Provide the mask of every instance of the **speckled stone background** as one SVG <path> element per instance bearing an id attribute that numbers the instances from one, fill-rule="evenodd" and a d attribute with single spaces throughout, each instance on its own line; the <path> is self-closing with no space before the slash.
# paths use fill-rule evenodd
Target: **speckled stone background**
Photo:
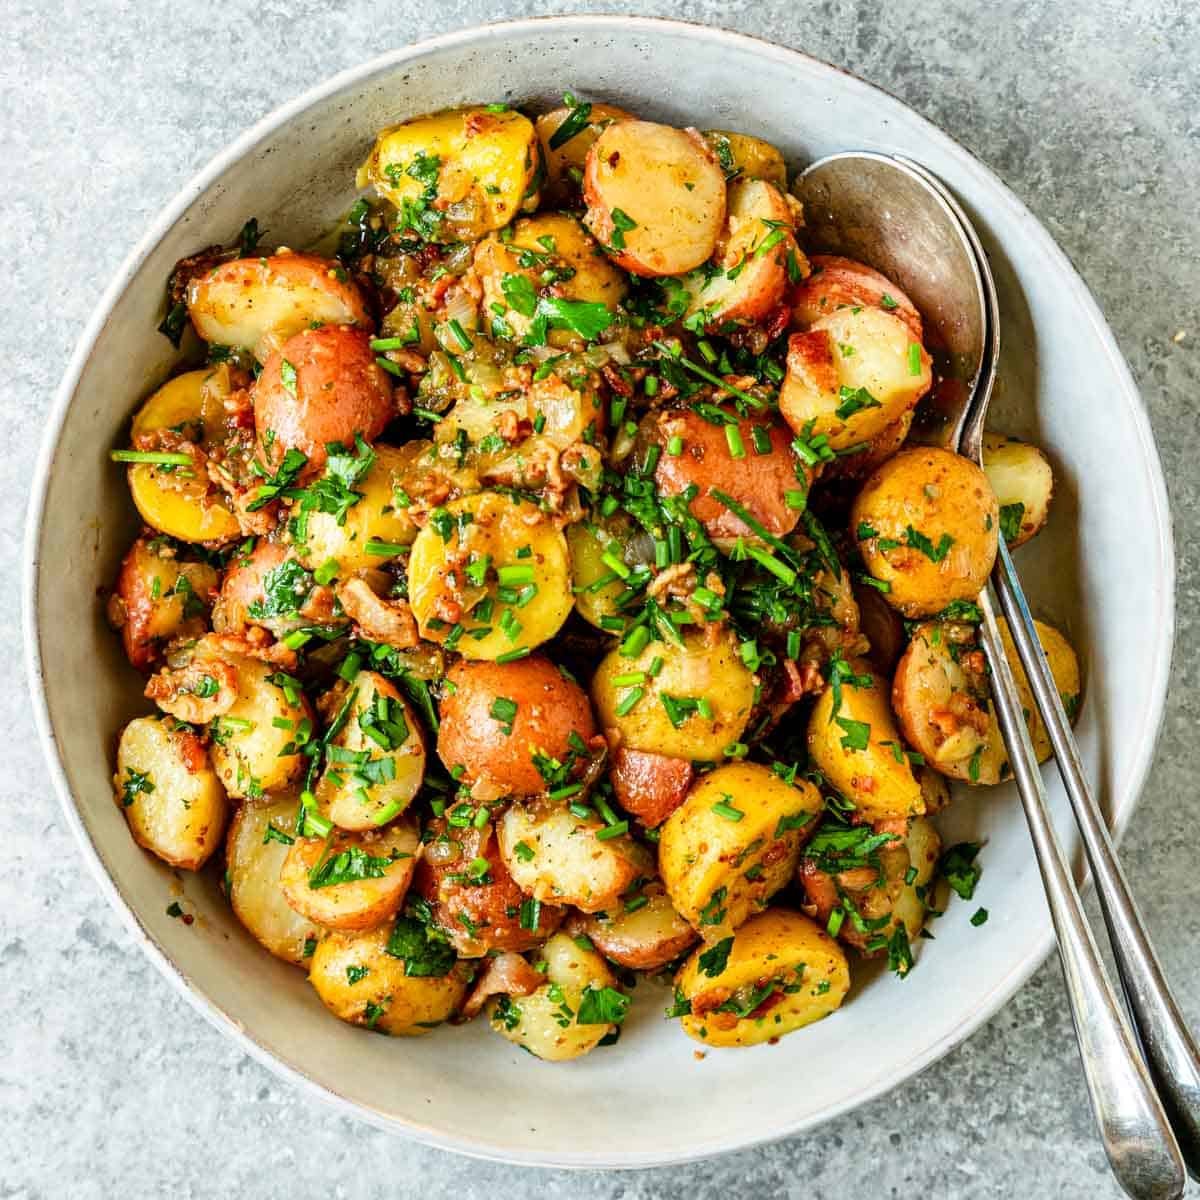
<path id="1" fill-rule="evenodd" d="M 1092 1131 L 1056 961 L 1046 964 L 1009 1007 L 948 1058 L 888 1096 L 805 1137 L 693 1167 L 628 1174 L 528 1172 L 432 1152 L 333 1115 L 252 1063 L 190 1010 L 152 969 L 102 900 L 61 823 L 28 717 L 19 654 L 17 566 L 22 514 L 44 412 L 71 348 L 106 282 L 153 214 L 197 168 L 244 127 L 311 83 L 397 44 L 488 19 L 587 8 L 563 2 L 253 0 L 222 4 L 6 1 L 0 62 L 0 256 L 8 282 L 0 295 L 0 550 L 9 568 L 0 582 L 0 726 L 7 734 L 0 784 L 0 1197 L 399 1197 L 683 1198 L 1002 1197 L 1108 1198 L 1119 1195 Z M 631 5 L 608 0 L 608 10 L 685 16 L 759 34 L 840 64 L 889 89 L 948 130 L 1003 176 L 1057 237 L 1095 292 L 1144 391 L 1167 469 L 1179 559 L 1178 640 L 1168 713 L 1154 771 L 1123 852 L 1168 972 L 1193 1023 L 1200 1023 L 1200 880 L 1193 833 L 1200 818 L 1200 480 L 1200 6 L 1193 0 L 933 0 L 911 5 L 849 0 Z"/>

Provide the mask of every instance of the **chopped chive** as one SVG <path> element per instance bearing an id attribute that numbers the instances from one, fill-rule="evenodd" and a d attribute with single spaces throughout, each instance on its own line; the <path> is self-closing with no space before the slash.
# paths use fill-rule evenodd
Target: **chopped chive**
<path id="1" fill-rule="evenodd" d="M 752 439 L 756 453 L 760 455 L 766 455 L 771 453 L 772 449 L 772 445 L 769 430 L 761 425 L 753 425 L 751 431 Z"/>
<path id="2" fill-rule="evenodd" d="M 840 907 L 833 910 L 830 914 L 827 924 L 827 931 L 831 937 L 836 937 L 841 927 L 845 917 L 845 911 Z"/>
<path id="3" fill-rule="evenodd" d="M 646 673 L 641 671 L 636 671 L 617 675 L 612 677 L 611 682 L 613 686 L 622 687 L 637 686 L 645 683 L 646 677 Z"/>
<path id="4" fill-rule="evenodd" d="M 396 337 L 372 339 L 369 343 L 370 349 L 377 352 L 383 352 L 393 350 L 403 349 L 410 344 L 408 338 Z"/>
<path id="5" fill-rule="evenodd" d="M 697 342 L 697 346 L 706 362 L 711 365 L 717 361 L 718 357 L 717 353 L 707 339 L 701 339 Z"/>
<path id="6" fill-rule="evenodd" d="M 735 459 L 740 459 L 746 457 L 746 452 L 739 426 L 730 424 L 724 427 L 727 444 L 731 457 Z"/>
<path id="7" fill-rule="evenodd" d="M 390 557 L 407 553 L 410 548 L 397 543 L 387 542 L 371 539 L 364 548 L 367 555 L 379 557 Z"/>
<path id="8" fill-rule="evenodd" d="M 643 698 L 645 691 L 643 687 L 633 687 L 622 699 L 615 710 L 617 717 L 622 717 L 628 714 L 637 703 Z"/>
<path id="9" fill-rule="evenodd" d="M 796 572 L 791 567 L 775 558 L 767 552 L 755 546 L 747 546 L 747 554 L 754 560 L 781 580 L 785 585 L 790 586 L 795 583 L 797 576 Z"/>
<path id="10" fill-rule="evenodd" d="M 532 583 L 535 577 L 534 566 L 527 564 L 518 564 L 516 565 L 507 565 L 499 567 L 497 572 L 499 583 L 504 586 L 519 586 Z"/>
<path id="11" fill-rule="evenodd" d="M 657 375 L 652 374 L 648 374 L 643 381 L 643 389 L 646 395 L 652 397 L 658 393 L 659 387 L 659 380 Z"/>
<path id="12" fill-rule="evenodd" d="M 649 665 L 647 674 L 652 678 L 657 677 L 661 671 L 664 665 L 663 657 L 655 656 Z"/>
<path id="13" fill-rule="evenodd" d="M 706 720 L 714 720 L 714 715 L 711 703 L 707 697 L 701 697 L 696 700 L 696 709 L 700 716 Z"/>
<path id="14" fill-rule="evenodd" d="M 711 811 L 724 818 L 733 822 L 740 822 L 745 815 L 743 811 L 737 808 L 726 799 L 723 799 L 711 805 Z"/>
<path id="15" fill-rule="evenodd" d="M 447 324 L 452 334 L 463 350 L 466 351 L 473 349 L 473 343 L 457 318 L 451 318 Z"/>
<path id="16" fill-rule="evenodd" d="M 627 834 L 629 829 L 629 824 L 627 820 L 621 820 L 615 824 L 607 825 L 603 828 L 596 831 L 595 836 L 597 840 L 607 841 Z"/>
<path id="17" fill-rule="evenodd" d="M 914 342 L 909 344 L 908 351 L 908 366 L 909 374 L 913 376 L 919 376 L 921 373 L 921 349 L 918 343 Z"/>
<path id="18" fill-rule="evenodd" d="M 683 445 L 683 438 L 679 435 L 674 435 L 669 440 L 667 444 L 667 453 L 669 456 L 676 457 L 682 453 Z"/>
<path id="19" fill-rule="evenodd" d="M 789 489 L 785 494 L 785 500 L 788 507 L 792 509 L 801 510 L 805 510 L 807 503 L 807 492 L 797 489 Z"/>
<path id="20" fill-rule="evenodd" d="M 397 364 L 386 358 L 380 356 L 375 359 L 376 364 L 383 369 L 394 376 L 401 377 L 404 373 L 404 369 Z"/>
<path id="21" fill-rule="evenodd" d="M 495 660 L 496 662 L 502 664 L 519 660 L 529 656 L 531 652 L 531 647 L 523 647 L 501 653 Z"/>
<path id="22" fill-rule="evenodd" d="M 640 625 L 631 630 L 620 645 L 620 656 L 630 658 L 636 658 L 649 643 L 652 638 L 648 629 L 645 625 Z"/>
<path id="23" fill-rule="evenodd" d="M 129 450 L 115 450 L 110 453 L 111 460 L 117 462 L 144 463 L 159 465 L 189 466 L 193 463 L 189 455 L 181 453 L 160 452 Z"/>
<path id="24" fill-rule="evenodd" d="M 798 658 L 801 650 L 801 636 L 799 630 L 790 630 L 787 635 L 786 654 L 788 658 L 794 660 Z"/>
<path id="25" fill-rule="evenodd" d="M 626 580 L 630 578 L 632 573 L 630 569 L 619 556 L 610 550 L 605 550 L 601 556 L 602 562 L 618 575 L 622 580 Z"/>

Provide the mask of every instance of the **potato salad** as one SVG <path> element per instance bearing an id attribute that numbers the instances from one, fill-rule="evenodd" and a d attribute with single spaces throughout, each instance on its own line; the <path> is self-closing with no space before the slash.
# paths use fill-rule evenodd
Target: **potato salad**
<path id="1" fill-rule="evenodd" d="M 332 1015 L 373 1032 L 407 1036 L 476 1019 L 544 1061 L 571 1060 L 614 1042 L 633 1004 L 659 1012 L 706 1048 L 769 1043 L 837 1011 L 865 959 L 906 977 L 926 925 L 956 894 L 970 901 L 982 866 L 979 845 L 942 846 L 934 818 L 958 784 L 995 785 L 1010 772 L 978 640 L 978 598 L 1003 537 L 1015 548 L 1047 522 L 1054 477 L 1037 447 L 991 433 L 986 468 L 909 435 L 945 359 L 903 289 L 862 262 L 805 252 L 804 218 L 779 149 L 749 133 L 668 126 L 571 93 L 551 112 L 490 103 L 411 119 L 379 132 L 336 231 L 298 248 L 251 218 L 230 245 L 199 247 L 170 274 L 162 332 L 179 350 L 175 373 L 139 406 L 117 449 L 141 523 L 106 604 L 149 705 L 121 734 L 114 758 L 115 797 L 138 844 L 176 870 L 216 870 L 232 910 L 265 951 L 301 969 Z M 1038 626 L 1068 707 L 1080 700 L 1077 657 L 1060 631 Z M 1050 748 L 1031 701 L 1030 734 L 1042 758 Z"/>

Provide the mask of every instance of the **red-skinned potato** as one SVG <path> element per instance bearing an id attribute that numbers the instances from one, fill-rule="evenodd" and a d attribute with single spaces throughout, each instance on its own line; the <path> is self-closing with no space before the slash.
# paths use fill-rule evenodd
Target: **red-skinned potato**
<path id="1" fill-rule="evenodd" d="M 294 557 L 289 546 L 260 539 L 247 556 L 235 555 L 224 577 L 214 614 L 214 627 L 222 633 L 239 633 L 249 624 L 263 625 L 279 638 L 300 625 L 326 619 L 326 614 L 313 611 L 308 607 L 315 586 L 311 576 Z"/>
<path id="2" fill-rule="evenodd" d="M 328 442 L 353 446 L 356 433 L 369 442 L 377 437 L 394 414 L 390 376 L 378 366 L 366 333 L 343 327 L 326 326 L 315 330 L 306 330 L 287 340 L 267 361 L 253 389 L 256 431 L 265 461 L 271 471 L 277 469 L 288 449 L 298 449 L 309 459 L 305 473 L 311 475 L 324 466 Z"/>
<path id="3" fill-rule="evenodd" d="M 793 320 L 801 328 L 807 329 L 817 320 L 841 308 L 866 307 L 881 308 L 903 321 L 916 341 L 922 342 L 922 318 L 905 293 L 883 275 L 862 263 L 845 257 L 830 255 L 815 255 L 809 260 L 813 272 L 792 293 Z"/>
<path id="4" fill-rule="evenodd" d="M 685 799 L 694 776 L 694 770 L 690 761 L 652 752 L 633 750 L 619 745 L 611 752 L 609 777 L 616 798 L 621 807 L 649 828 L 660 826 Z"/>
<path id="5" fill-rule="evenodd" d="M 530 902 L 510 874 L 502 858 L 492 826 L 486 823 L 480 830 L 469 824 L 452 828 L 445 819 L 435 818 L 425 828 L 425 849 L 414 880 L 414 889 L 432 906 L 435 923 L 446 933 L 462 957 L 480 958 L 492 951 L 525 951 L 541 943 L 558 928 L 567 913 L 563 907 L 547 902 Z"/>
<path id="6" fill-rule="evenodd" d="M 673 961 L 697 940 L 697 935 L 688 922 L 674 910 L 661 882 L 656 881 L 645 886 L 635 897 L 642 902 L 631 909 L 624 904 L 608 912 L 594 914 L 572 913 L 564 929 L 573 937 L 585 936 L 610 961 L 631 970 L 654 971 Z"/>
<path id="7" fill-rule="evenodd" d="M 724 225 L 726 194 L 725 177 L 711 148 L 697 132 L 637 120 L 617 122 L 605 129 L 589 150 L 584 176 L 585 224 L 601 244 L 612 249 L 614 261 L 631 273 L 647 276 L 677 275 L 693 269 L 711 257 Z"/>
<path id="8" fill-rule="evenodd" d="M 662 449 L 655 470 L 655 483 L 663 495 L 678 495 L 694 484 L 700 489 L 689 509 L 713 538 L 733 538 L 753 535 L 746 523 L 711 494 L 713 490 L 725 493 L 751 513 L 770 532 L 779 537 L 790 532 L 798 522 L 802 507 L 789 505 L 789 493 L 798 498 L 806 494 L 811 477 L 799 464 L 791 448 L 791 431 L 781 422 L 770 417 L 740 419 L 730 410 L 722 410 L 730 424 L 715 424 L 691 409 L 663 411 L 656 416 L 655 439 Z M 671 454 L 672 444 L 678 447 L 679 454 Z M 804 482 L 797 481 L 798 470 Z"/>
<path id="9" fill-rule="evenodd" d="M 591 103 L 587 123 L 570 137 L 551 146 L 560 127 L 574 110 L 565 106 L 557 108 L 538 117 L 534 124 L 541 144 L 546 177 L 544 196 L 547 203 L 557 204 L 572 200 L 578 200 L 588 151 L 606 127 L 616 121 L 634 119 L 633 114 L 619 107 L 598 103 Z"/>
<path id="10" fill-rule="evenodd" d="M 489 662 L 459 662 L 449 671 L 447 693 L 442 702 L 437 752 L 448 769 L 463 768 L 463 781 L 474 788 L 477 798 L 490 800 L 505 795 L 532 796 L 546 791 L 549 783 L 536 764 L 534 755 L 543 755 L 564 764 L 579 757 L 579 743 L 588 744 L 597 732 L 587 694 L 547 659 L 539 655 L 504 664 Z"/>
<path id="11" fill-rule="evenodd" d="M 338 262 L 308 254 L 281 252 L 274 255 L 235 259 L 191 280 L 187 290 L 188 311 L 196 331 L 207 343 L 250 349 L 263 362 L 290 337 L 316 325 L 351 326 L 370 330 L 374 325 L 361 292 Z"/>
<path id="12" fill-rule="evenodd" d="M 121 630 L 125 650 L 131 664 L 139 670 L 149 669 L 159 657 L 163 644 L 176 637 L 197 636 L 204 631 L 204 617 L 214 602 L 218 579 L 217 570 L 206 564 L 181 561 L 175 548 L 165 538 L 141 537 L 134 542 L 123 561 L 109 609 L 111 623 Z"/>

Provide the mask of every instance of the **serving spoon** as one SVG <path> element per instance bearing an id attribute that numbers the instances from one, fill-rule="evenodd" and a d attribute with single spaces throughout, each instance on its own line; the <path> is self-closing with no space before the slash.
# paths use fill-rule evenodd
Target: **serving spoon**
<path id="1" fill-rule="evenodd" d="M 1164 1095 L 1194 1174 L 1200 1166 L 1200 1060 L 1159 968 L 1083 772 L 1081 760 L 1038 641 L 1011 558 L 1002 539 L 992 580 L 1050 735 L 1092 867 L 1123 984 L 1155 1077 L 1150 1075 L 1101 959 L 1048 807 L 1042 778 L 1023 716 L 1021 700 L 999 634 L 989 587 L 980 596 L 981 638 L 991 671 L 995 708 L 1030 831 L 1053 922 L 1089 1095 L 1112 1172 L 1134 1200 L 1164 1200 L 1182 1195 L 1185 1182 L 1184 1161 L 1155 1083 Z M 889 277 L 909 295 L 931 330 L 931 352 L 942 381 L 913 426 L 916 438 L 954 449 L 982 465 L 982 434 L 999 360 L 999 309 L 987 258 L 969 219 L 943 184 L 915 162 L 874 152 L 849 152 L 818 160 L 800 175 L 793 189 L 804 207 L 808 247 L 861 260 Z M 1041 702 L 1052 698 L 1061 720 Z"/>

